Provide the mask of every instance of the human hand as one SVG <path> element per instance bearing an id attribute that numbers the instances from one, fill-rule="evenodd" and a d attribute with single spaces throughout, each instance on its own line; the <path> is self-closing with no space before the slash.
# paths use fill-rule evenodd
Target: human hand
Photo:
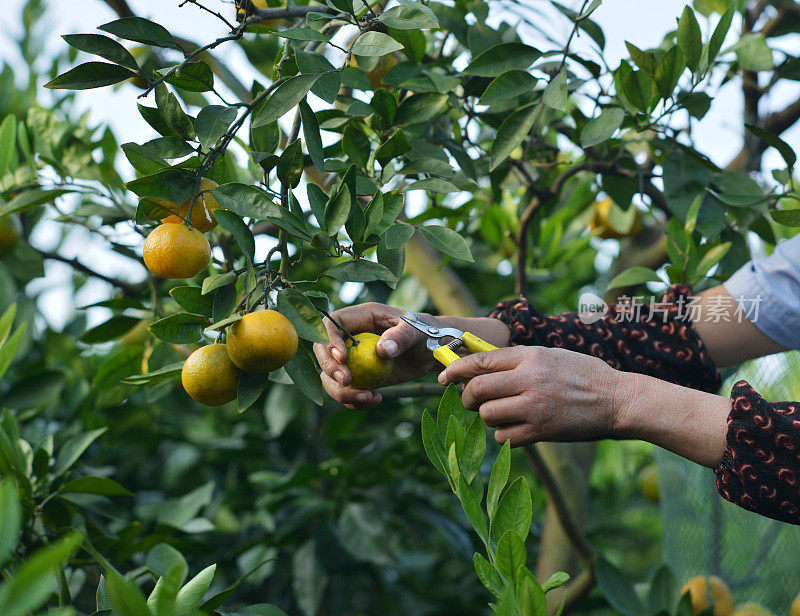
<path id="1" fill-rule="evenodd" d="M 330 315 L 351 334 L 369 332 L 381 335 L 376 350 L 381 357 L 395 359 L 393 370 L 384 385 L 400 383 L 415 379 L 433 370 L 436 364 L 431 352 L 425 345 L 426 336 L 399 318 L 404 311 L 377 303 L 365 303 L 337 310 Z M 314 344 L 313 350 L 322 369 L 321 380 L 324 388 L 332 398 L 352 408 L 364 409 L 380 404 L 381 396 L 377 391 L 355 389 L 348 386 L 353 377 L 346 365 L 347 351 L 341 331 L 329 318 L 324 319 L 330 340 L 329 345 Z M 434 324 L 438 321 L 429 315 L 419 315 L 429 323 Z"/>
<path id="2" fill-rule="evenodd" d="M 438 376 L 442 385 L 469 380 L 462 394 L 462 400 L 466 408 L 478 411 L 486 425 L 496 428 L 495 437 L 500 444 L 510 439 L 512 447 L 539 441 L 573 441 L 607 437 L 615 434 L 624 397 L 623 388 L 626 384 L 625 373 L 613 369 L 601 359 L 563 349 L 539 347 L 512 347 L 463 357 L 453 362 Z"/>

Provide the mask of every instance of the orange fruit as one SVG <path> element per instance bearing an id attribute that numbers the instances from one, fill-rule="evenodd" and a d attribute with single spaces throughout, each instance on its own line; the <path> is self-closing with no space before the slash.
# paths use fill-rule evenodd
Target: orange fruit
<path id="1" fill-rule="evenodd" d="M 599 236 L 603 239 L 620 239 L 637 233 L 641 228 L 641 216 L 637 208 L 631 204 L 633 211 L 629 210 L 625 211 L 626 219 L 633 217 L 627 228 L 620 228 L 614 225 L 611 217 L 612 203 L 612 199 L 608 198 L 596 202 L 592 205 L 593 211 L 593 215 L 590 221 L 589 226 L 592 231 L 596 229 L 600 230 Z"/>
<path id="2" fill-rule="evenodd" d="M 693 613 L 696 615 L 713 605 L 713 616 L 731 616 L 733 609 L 733 599 L 729 589 L 723 580 L 715 576 L 696 576 L 688 581 L 681 590 L 680 594 L 690 593 Z"/>
<path id="3" fill-rule="evenodd" d="M 274 310 L 268 309 L 247 314 L 240 320 L 235 322 L 229 327 L 227 337 L 227 349 L 233 363 L 245 372 L 264 373 L 279 369 L 293 357 L 298 348 L 298 337 L 295 329 L 286 317 Z"/>
<path id="4" fill-rule="evenodd" d="M 380 336 L 366 332 L 357 334 L 352 339 L 348 338 L 345 342 L 348 353 L 346 364 L 352 375 L 351 387 L 358 389 L 372 389 L 378 386 L 386 380 L 393 370 L 394 359 L 385 359 L 379 356 L 376 349 Z"/>
<path id="5" fill-rule="evenodd" d="M 739 605 L 737 605 L 735 610 L 730 616 L 773 616 L 772 612 L 767 609 L 763 606 L 755 602 L 749 602 Z"/>
<path id="6" fill-rule="evenodd" d="M 794 599 L 790 607 L 789 616 L 800 616 L 800 593 Z"/>
<path id="7" fill-rule="evenodd" d="M 18 226 L 15 219 L 9 216 L 0 218 L 0 258 L 6 257 L 14 250 L 18 243 L 20 236 Z"/>
<path id="8" fill-rule="evenodd" d="M 204 233 L 213 230 L 218 224 L 212 212 L 221 206 L 208 191 L 218 187 L 217 183 L 207 178 L 202 178 L 199 185 L 199 193 L 192 208 L 191 223 L 192 227 Z M 175 213 L 164 217 L 161 222 L 180 223 L 188 218 L 191 198 L 178 207 L 168 200 L 157 200 L 162 207 Z"/>
<path id="9" fill-rule="evenodd" d="M 173 223 L 164 223 L 154 229 L 146 238 L 143 250 L 144 261 L 147 268 L 153 274 L 162 278 L 191 278 L 204 270 L 210 261 L 211 255 L 211 249 L 208 241 L 202 233 L 195 229 L 189 229 L 186 225 Z"/>
<path id="10" fill-rule="evenodd" d="M 181 373 L 181 381 L 184 388 L 195 401 L 211 406 L 218 406 L 231 401 L 237 396 L 239 376 L 240 372 L 230 359 L 225 345 L 217 343 L 204 346 L 194 351 L 184 363 Z"/>
<path id="11" fill-rule="evenodd" d="M 658 502 L 660 493 L 658 472 L 655 465 L 653 464 L 644 469 L 640 476 L 639 485 L 641 494 L 650 501 Z"/>

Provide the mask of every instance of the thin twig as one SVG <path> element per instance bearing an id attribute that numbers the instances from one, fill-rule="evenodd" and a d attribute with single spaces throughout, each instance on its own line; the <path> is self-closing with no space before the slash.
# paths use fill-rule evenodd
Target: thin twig
<path id="1" fill-rule="evenodd" d="M 39 254 L 45 259 L 56 260 L 68 264 L 74 269 L 79 271 L 89 276 L 106 282 L 122 290 L 126 295 L 131 297 L 139 295 L 144 289 L 144 285 L 125 282 L 98 272 L 92 269 L 75 259 L 71 259 L 54 252 L 36 249 Z"/>

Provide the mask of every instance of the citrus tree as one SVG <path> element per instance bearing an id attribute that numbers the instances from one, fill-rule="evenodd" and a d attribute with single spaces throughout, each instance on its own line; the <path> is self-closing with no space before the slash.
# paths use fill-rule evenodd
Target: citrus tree
<path id="1" fill-rule="evenodd" d="M 5 563 L 0 603 L 9 614 L 27 614 L 47 602 L 68 612 L 134 616 L 206 613 L 274 614 L 447 613 L 548 614 L 567 606 L 573 613 L 689 614 L 705 594 L 684 594 L 656 552 L 627 549 L 645 543 L 657 546 L 657 511 L 622 484 L 648 465 L 648 450 L 633 443 L 599 451 L 590 445 L 539 444 L 518 454 L 489 445 L 481 418 L 464 410 L 455 389 L 444 392 L 434 417 L 419 399 L 443 394 L 428 382 L 386 388 L 383 408 L 364 416 L 325 400 L 310 345 L 329 341 L 322 317 L 350 301 L 383 300 L 408 309 L 472 316 L 512 294 L 527 295 L 543 310 L 575 309 L 580 291 L 590 285 L 613 298 L 652 283 L 685 282 L 701 287 L 724 279 L 749 259 L 749 233 L 771 246 L 800 227 L 794 151 L 780 136 L 800 118 L 800 100 L 772 113 L 761 112 L 773 89 L 798 77 L 797 60 L 780 49 L 800 18 L 794 3 L 698 1 L 684 10 L 656 49 L 626 42 L 628 57 L 610 66 L 602 28 L 592 19 L 600 0 L 552 6 L 568 35 L 555 41 L 540 23 L 538 9 L 525 2 L 295 2 L 186 0 L 184 9 L 212 13 L 220 27 L 190 42 L 171 33 L 171 24 L 136 16 L 124 0 L 107 1 L 119 17 L 85 33 L 68 33 L 45 78 L 35 61 L 40 2 L 26 4 L 20 52 L 28 64 L 28 89 L 14 89 L 14 73 L 4 67 L 0 133 L 2 301 L 17 308 L 2 318 L 0 334 L 23 322 L 0 350 L 0 365 L 12 365 L 4 381 L 0 561 Z M 744 98 L 741 153 L 723 169 L 694 146 L 693 128 L 737 82 Z M 115 290 L 53 329 L 35 283 L 48 259 L 72 267 L 74 298 L 91 278 Z M 70 91 L 120 86 L 152 131 L 121 145 L 109 128 L 91 125 Z M 97 264 L 65 255 L 77 236 L 141 267 L 139 277 L 109 275 Z M 370 340 L 345 332 L 365 386 L 378 386 L 386 375 Z M 248 84 L 224 58 L 234 46 L 243 50 L 259 78 Z M 625 527 L 628 543 L 603 540 L 629 507 L 645 512 Z M 596 258 L 609 247 L 600 240 L 618 241 L 621 249 L 609 268 Z M 591 499 L 601 500 L 600 528 L 586 526 Z M 56 247 L 43 250 L 38 229 L 58 229 Z M 105 321 L 87 328 L 86 310 L 104 311 Z M 648 582 L 639 595 L 623 569 Z M 762 155 L 768 148 L 779 163 L 762 170 Z"/>

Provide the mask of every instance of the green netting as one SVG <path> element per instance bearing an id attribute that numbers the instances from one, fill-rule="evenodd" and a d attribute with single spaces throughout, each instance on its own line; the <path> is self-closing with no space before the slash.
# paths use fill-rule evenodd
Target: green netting
<path id="1" fill-rule="evenodd" d="M 800 591 L 800 527 L 774 521 L 746 511 L 721 499 L 715 491 L 713 472 L 663 450 L 657 450 L 657 459 L 662 498 L 660 504 L 664 528 L 664 559 L 673 569 L 681 582 L 697 574 L 717 574 L 729 584 L 736 602 L 757 601 L 779 614 L 787 613 L 790 602 Z M 800 400 L 800 352 L 791 352 L 746 362 L 725 380 L 721 393 L 727 396 L 736 380 L 745 379 L 769 401 Z"/>

